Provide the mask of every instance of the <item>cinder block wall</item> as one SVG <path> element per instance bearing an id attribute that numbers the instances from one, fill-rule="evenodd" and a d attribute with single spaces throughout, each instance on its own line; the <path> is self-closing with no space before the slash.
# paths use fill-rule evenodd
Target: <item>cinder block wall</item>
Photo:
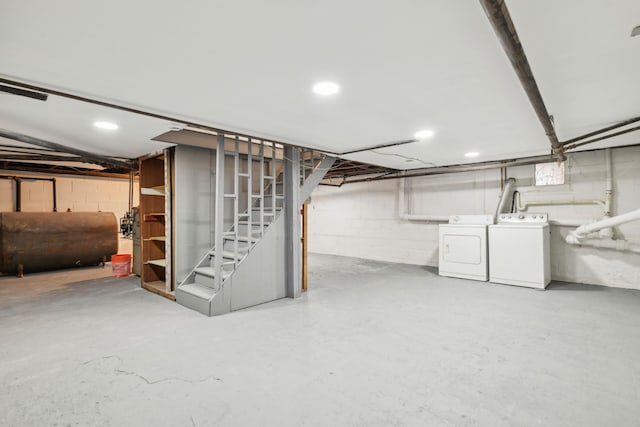
<path id="1" fill-rule="evenodd" d="M 384 261 L 434 266 L 438 264 L 438 224 L 401 220 L 399 214 L 398 198 L 400 185 L 399 179 L 369 183 L 351 184 L 338 188 L 322 186 L 313 192 L 309 212 L 309 251 L 313 252 L 357 257 Z M 500 194 L 500 170 L 489 170 L 410 179 L 406 181 L 405 197 L 409 211 L 414 214 L 448 215 L 461 214 L 494 214 Z M 551 226 L 552 279 L 565 281 L 640 289 L 640 255 L 613 251 L 571 246 L 564 243 L 564 236 L 575 227 Z M 540 187 L 534 186 L 534 166 L 524 166 L 507 169 L 507 176 L 516 178 L 515 190 L 520 191 L 523 201 L 573 199 L 604 199 L 605 187 L 605 151 L 595 151 L 572 154 L 567 159 L 564 185 Z M 640 146 L 612 149 L 614 184 L 614 215 L 640 208 Z M 602 218 L 602 208 L 598 206 L 542 206 L 530 208 L 529 212 L 548 212 L 551 220 L 573 220 L 587 222 Z M 640 242 L 640 221 L 616 227 L 616 237 Z"/>
<path id="2" fill-rule="evenodd" d="M 121 179 L 94 177 L 78 177 L 66 175 L 54 175 L 27 173 L 12 171 L 0 171 L 1 175 L 12 175 L 42 177 L 55 177 L 57 182 L 57 206 L 59 213 L 70 209 L 75 212 L 114 212 L 118 219 L 122 217 L 128 209 L 129 191 L 129 182 L 125 179 Z M 53 200 L 52 183 L 48 181 L 32 180 L 26 179 L 22 181 L 21 203 L 23 212 L 48 212 L 53 210 Z M 0 179 L 0 211 L 15 211 L 15 184 L 12 180 Z M 134 207 L 139 204 L 138 183 L 134 181 Z"/>

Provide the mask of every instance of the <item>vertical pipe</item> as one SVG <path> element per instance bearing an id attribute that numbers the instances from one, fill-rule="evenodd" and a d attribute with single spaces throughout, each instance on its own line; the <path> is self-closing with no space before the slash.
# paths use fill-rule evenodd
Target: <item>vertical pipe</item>
<path id="1" fill-rule="evenodd" d="M 604 211 L 603 218 L 610 218 L 612 213 L 613 189 L 613 179 L 611 149 L 607 148 L 605 151 L 605 163 L 606 177 L 605 198 Z M 604 238 L 613 238 L 613 227 L 608 227 L 599 231 L 599 237 Z"/>
<path id="2" fill-rule="evenodd" d="M 606 216 L 610 216 L 612 211 L 613 187 L 613 170 L 612 164 L 611 149 L 607 148 L 605 151 L 606 182 L 606 191 L 604 215 Z"/>
<path id="3" fill-rule="evenodd" d="M 220 290 L 222 286 L 223 237 L 224 219 L 224 168 L 225 164 L 224 139 L 224 135 L 218 133 L 217 140 L 216 158 L 215 201 L 215 222 L 214 235 L 215 247 L 214 252 L 215 256 L 214 265 L 216 290 Z"/>
<path id="4" fill-rule="evenodd" d="M 510 192 L 511 188 L 515 182 L 515 178 L 509 178 L 506 182 L 502 193 L 497 207 L 494 216 L 494 220 L 497 220 L 498 215 L 503 212 L 506 201 Z"/>
<path id="5" fill-rule="evenodd" d="M 52 178 L 52 184 L 53 208 L 53 212 L 57 212 L 57 189 L 56 178 Z"/>
<path id="6" fill-rule="evenodd" d="M 129 180 L 129 200 L 128 213 L 132 213 L 133 198 L 133 193 L 134 175 L 134 171 L 132 170 L 130 171 Z"/>
<path id="7" fill-rule="evenodd" d="M 14 176 L 14 180 L 16 184 L 16 212 L 21 212 L 21 179 Z"/>

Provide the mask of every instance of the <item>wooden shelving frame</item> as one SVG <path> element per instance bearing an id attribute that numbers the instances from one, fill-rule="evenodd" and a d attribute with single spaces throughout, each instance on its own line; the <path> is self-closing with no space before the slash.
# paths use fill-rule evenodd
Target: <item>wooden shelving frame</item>
<path id="1" fill-rule="evenodd" d="M 161 155 L 140 159 L 140 207 L 141 229 L 141 253 L 142 259 L 141 286 L 150 291 L 175 300 L 171 274 L 171 223 L 170 219 L 171 209 L 170 189 L 171 183 L 170 174 L 170 152 L 166 151 Z"/>

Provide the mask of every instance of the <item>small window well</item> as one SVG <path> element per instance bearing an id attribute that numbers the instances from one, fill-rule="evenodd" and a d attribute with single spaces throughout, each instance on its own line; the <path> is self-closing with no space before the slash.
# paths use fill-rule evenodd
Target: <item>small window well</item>
<path id="1" fill-rule="evenodd" d="M 552 162 L 550 163 L 540 163 L 535 165 L 535 185 L 538 186 L 557 185 L 561 185 L 565 183 L 565 162 Z"/>

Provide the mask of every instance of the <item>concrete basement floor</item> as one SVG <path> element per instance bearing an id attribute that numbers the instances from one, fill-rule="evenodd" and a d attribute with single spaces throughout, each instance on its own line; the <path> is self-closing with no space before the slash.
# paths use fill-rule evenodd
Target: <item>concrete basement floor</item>
<path id="1" fill-rule="evenodd" d="M 285 299 L 216 318 L 208 318 L 139 288 L 138 278 L 116 279 L 109 277 L 110 269 L 90 268 L 31 275 L 23 279 L 0 277 L 0 424 L 8 426 L 254 426 L 640 426 L 640 292 L 562 283 L 552 284 L 547 292 L 438 277 L 431 268 L 312 254 L 310 258 L 310 291 L 298 300 Z"/>

